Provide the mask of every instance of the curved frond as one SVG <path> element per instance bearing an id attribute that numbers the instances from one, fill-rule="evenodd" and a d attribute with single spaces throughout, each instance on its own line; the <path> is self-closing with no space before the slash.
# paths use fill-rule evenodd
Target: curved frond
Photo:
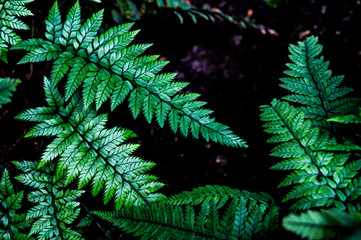
<path id="1" fill-rule="evenodd" d="M 273 230 L 277 229 L 277 223 L 278 209 L 274 204 L 273 199 L 266 195 L 259 195 L 219 186 L 207 186 L 203 188 L 195 189 L 191 192 L 186 192 L 174 197 L 172 201 L 164 200 L 145 207 L 127 207 L 115 212 L 95 212 L 95 214 L 127 232 L 137 236 L 142 236 L 142 239 L 240 239 L 263 238 L 270 236 Z M 195 202 L 186 199 L 189 196 L 194 195 Z M 256 199 L 252 197 L 257 195 Z"/>
<path id="2" fill-rule="evenodd" d="M 22 49 L 30 52 L 18 63 L 55 60 L 53 66 L 50 80 L 55 84 L 66 78 L 65 98 L 66 102 L 81 88 L 83 101 L 85 110 L 95 104 L 97 110 L 110 99 L 112 111 L 128 97 L 129 103 L 129 108 L 135 119 L 142 112 L 149 123 L 155 118 L 161 127 L 167 119 L 174 133 L 179 130 L 185 137 L 190 133 L 195 137 L 203 136 L 203 138 L 229 146 L 238 147 L 245 147 L 247 143 L 232 132 L 229 127 L 217 122 L 209 115 L 213 112 L 202 107 L 204 102 L 197 100 L 199 94 L 190 93 L 180 94 L 188 84 L 174 81 L 175 74 L 160 73 L 168 61 L 160 60 L 158 55 L 151 56 L 141 55 L 151 44 L 131 44 L 138 32 L 137 30 L 131 31 L 132 24 L 124 24 L 110 29 L 102 34 L 97 34 L 104 15 L 102 11 L 96 13 L 81 26 L 80 21 L 80 7 L 78 1 L 69 12 L 63 25 L 55 2 L 46 23 L 48 41 L 40 40 L 32 40 L 19 45 L 16 49 Z M 36 46 L 29 46 L 34 42 Z"/>

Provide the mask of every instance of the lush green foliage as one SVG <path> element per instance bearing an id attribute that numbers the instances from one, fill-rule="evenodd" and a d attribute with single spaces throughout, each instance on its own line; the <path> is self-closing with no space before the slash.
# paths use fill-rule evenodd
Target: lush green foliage
<path id="1" fill-rule="evenodd" d="M 142 239 L 173 239 L 177 238 L 184 239 L 237 239 L 266 238 L 273 230 L 277 229 L 278 213 L 278 208 L 276 207 L 272 198 L 265 193 L 255 194 L 245 191 L 241 191 L 219 186 L 208 186 L 199 188 L 189 192 L 185 192 L 162 201 L 154 203 L 145 207 L 136 207 L 124 208 L 116 212 L 96 212 L 95 214 L 119 227 L 128 233 L 132 233 L 136 236 L 142 236 Z"/>
<path id="2" fill-rule="evenodd" d="M 139 145 L 127 142 L 135 135 L 132 131 L 118 127 L 107 128 L 108 113 L 101 113 L 102 107 L 109 99 L 111 112 L 128 97 L 130 111 L 135 119 L 142 112 L 149 123 L 154 118 L 162 128 L 167 120 L 173 132 L 179 131 L 185 136 L 191 135 L 234 147 L 246 147 L 245 142 L 234 134 L 228 127 L 216 122 L 211 116 L 211 111 L 202 107 L 207 103 L 198 100 L 199 94 L 183 93 L 187 83 L 174 81 L 175 73 L 160 73 L 168 62 L 159 60 L 159 56 L 142 55 L 151 44 L 131 44 L 138 32 L 131 29 L 133 24 L 123 24 L 98 35 L 102 23 L 103 11 L 98 12 L 84 22 L 78 0 L 62 21 L 57 1 L 51 8 L 46 23 L 45 39 L 29 39 L 16 44 L 12 49 L 28 51 L 19 63 L 52 62 L 50 77 L 44 79 L 44 89 L 47 106 L 26 110 L 16 117 L 21 120 L 36 122 L 35 126 L 27 133 L 25 137 L 45 137 L 51 141 L 38 161 L 13 162 L 22 173 L 15 178 L 28 190 L 16 192 L 10 180 L 8 170 L 4 170 L 0 184 L 0 239 L 83 239 L 81 227 L 98 227 L 104 230 L 97 221 L 99 217 L 128 233 L 147 239 L 239 239 L 268 238 L 278 227 L 278 209 L 272 197 L 264 193 L 257 194 L 221 186 L 205 186 L 168 197 L 157 191 L 163 186 L 156 177 L 148 173 L 155 164 L 132 155 Z M 332 77 L 328 65 L 320 55 L 322 50 L 315 37 L 309 37 L 303 42 L 289 46 L 291 62 L 285 72 L 289 77 L 281 78 L 282 86 L 292 92 L 282 100 L 273 100 L 270 105 L 261 107 L 265 131 L 273 135 L 268 142 L 278 144 L 270 154 L 283 159 L 271 168 L 291 171 L 279 186 L 293 186 L 283 201 L 293 201 L 290 211 L 309 210 L 299 215 L 291 214 L 283 219 L 283 227 L 309 239 L 337 237 L 342 238 L 358 238 L 360 231 L 361 160 L 352 150 L 360 151 L 361 147 L 353 140 L 342 136 L 339 123 L 360 123 L 360 112 L 353 114 L 358 99 L 345 97 L 352 90 L 341 86 L 343 76 Z M 154 6 L 184 11 L 195 20 L 195 14 L 209 19 L 213 18 L 182 0 L 166 1 L 147 1 Z M 80 200 L 88 188 L 94 197 L 102 192 L 104 205 L 113 200 L 109 211 L 100 210 L 92 211 Z M 0 106 L 8 101 L 18 82 L 7 79 L 0 82 L 2 98 Z M 30 188 L 27 199 L 31 206 L 25 214 L 20 211 L 24 195 Z M 13 1 L 1 6 L 17 3 L 24 15 L 30 15 L 23 5 L 32 1 Z M 133 3 L 128 0 L 122 3 Z"/>
<path id="3" fill-rule="evenodd" d="M 1 109 L 2 105 L 6 104 L 10 102 L 11 102 L 12 92 L 16 91 L 16 86 L 22 82 L 18 79 L 2 78 L 0 78 L 0 107 Z"/>
<path id="4" fill-rule="evenodd" d="M 29 16 L 33 15 L 30 10 L 26 9 L 24 5 L 34 1 L 35 0 L 21 0 L 23 1 L 15 0 L 0 0 L 0 32 L 1 30 L 0 37 L 0 60 L 6 62 L 7 62 L 7 54 L 9 46 L 14 45 L 20 42 L 21 38 L 16 34 L 14 30 L 26 30 L 30 28 L 24 23 L 17 17 Z"/>

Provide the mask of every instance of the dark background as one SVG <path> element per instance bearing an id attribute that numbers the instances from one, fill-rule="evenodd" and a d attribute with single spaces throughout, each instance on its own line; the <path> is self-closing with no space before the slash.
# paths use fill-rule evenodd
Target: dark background
<path id="1" fill-rule="evenodd" d="M 294 44 L 310 35 L 319 36 L 319 41 L 324 47 L 323 56 L 330 61 L 330 67 L 335 75 L 345 75 L 344 85 L 354 88 L 354 96 L 360 96 L 361 63 L 361 8 L 356 1 L 305 1 L 284 1 L 275 9 L 268 6 L 261 0 L 244 1 L 238 0 L 191 1 L 198 6 L 210 5 L 234 16 L 249 16 L 252 21 L 265 27 L 266 34 L 259 29 L 243 29 L 234 24 L 223 21 L 211 22 L 200 19 L 196 25 L 187 17 L 182 25 L 173 13 L 165 13 L 154 16 L 146 16 L 135 24 L 134 29 L 142 29 L 135 41 L 143 43 L 155 43 L 146 54 L 159 54 L 165 59 L 171 61 L 164 71 L 178 73 L 178 80 L 191 82 L 187 90 L 202 93 L 201 99 L 209 103 L 207 107 L 215 111 L 213 115 L 217 121 L 229 126 L 238 135 L 248 141 L 249 149 L 234 149 L 200 139 L 185 138 L 180 134 L 173 134 L 168 125 L 162 129 L 154 121 L 149 125 L 143 116 L 133 119 L 126 103 L 109 115 L 109 126 L 118 125 L 132 130 L 139 136 L 134 141 L 142 144 L 136 154 L 144 159 L 158 163 L 152 171 L 166 186 L 162 191 L 168 195 L 208 184 L 225 185 L 254 192 L 263 191 L 272 195 L 281 209 L 287 209 L 287 204 L 281 204 L 282 197 L 288 189 L 276 189 L 286 173 L 268 169 L 277 161 L 268 155 L 273 146 L 266 143 L 268 136 L 262 132 L 262 123 L 259 119 L 259 106 L 269 103 L 272 99 L 284 96 L 287 92 L 279 87 L 279 78 L 284 76 L 285 65 L 288 61 L 288 44 Z M 38 160 L 50 139 L 24 139 L 23 137 L 33 124 L 13 120 L 14 116 L 25 109 L 45 105 L 42 87 L 43 75 L 49 73 L 50 65 L 46 63 L 27 65 L 15 65 L 24 53 L 11 51 L 9 55 L 9 65 L 0 64 L 1 77 L 16 77 L 21 79 L 22 83 L 14 94 L 12 103 L 4 106 L 0 111 L 0 162 L 15 172 L 10 162 L 14 160 Z M 31 37 L 44 37 L 45 19 L 53 2 L 35 0 L 29 7 L 35 15 L 24 19 L 31 28 L 31 32 L 17 32 L 25 39 Z M 105 7 L 106 27 L 114 25 L 110 11 L 115 9 L 110 0 L 100 5 L 82 1 L 83 17 Z M 75 1 L 64 1 L 60 8 L 64 14 Z"/>

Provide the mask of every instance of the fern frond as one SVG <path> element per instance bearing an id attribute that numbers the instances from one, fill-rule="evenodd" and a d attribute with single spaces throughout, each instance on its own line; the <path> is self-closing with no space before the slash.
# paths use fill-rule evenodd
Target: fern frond
<path id="1" fill-rule="evenodd" d="M 21 38 L 16 34 L 14 30 L 27 30 L 30 28 L 17 17 L 34 16 L 28 9 L 26 9 L 24 5 L 34 1 L 32 0 L 25 1 L 11 0 L 4 0 L 0 2 L 0 60 L 7 62 L 7 55 L 8 49 L 11 45 L 15 45 L 21 41 Z"/>
<path id="2" fill-rule="evenodd" d="M 24 195 L 23 191 L 19 192 L 15 192 L 14 188 L 10 180 L 9 172 L 5 169 L 3 172 L 0 184 L 0 239 L 8 240 L 17 239 L 25 239 L 34 240 L 30 237 L 23 231 L 30 227 L 32 222 L 26 219 L 26 213 L 19 213 L 19 209 L 21 208 L 21 203 Z"/>
<path id="3" fill-rule="evenodd" d="M 298 45 L 290 45 L 289 49 L 290 53 L 289 57 L 292 63 L 285 64 L 290 68 L 283 73 L 289 76 L 279 79 L 284 83 L 279 85 L 293 93 L 283 98 L 289 101 L 299 103 L 304 106 L 301 107 L 307 118 L 312 119 L 313 125 L 323 128 L 327 131 L 331 129 L 330 123 L 327 120 L 332 117 L 344 115 L 350 113 L 359 99 L 344 97 L 353 90 L 346 87 L 339 87 L 345 76 L 338 76 L 332 77 L 332 72 L 328 68 L 329 62 L 325 62 L 323 56 L 319 57 L 322 51 L 322 45 L 318 44 L 318 37 L 310 36 L 303 42 L 299 42 Z"/>
<path id="4" fill-rule="evenodd" d="M 31 226 L 31 229 L 29 235 L 37 235 L 39 239 L 82 239 L 81 234 L 71 229 L 70 226 L 78 216 L 80 211 L 79 204 L 76 200 L 85 191 L 68 189 L 64 190 L 65 182 L 65 172 L 61 170 L 56 170 L 56 166 L 55 163 L 51 163 L 47 166 L 40 167 L 39 163 L 24 161 L 22 162 L 14 162 L 15 165 L 24 172 L 15 178 L 29 187 L 35 188 L 35 190 L 29 193 L 28 196 L 29 201 L 37 205 L 28 210 L 26 219 L 35 221 Z"/>
<path id="5" fill-rule="evenodd" d="M 78 1 L 69 12 L 66 21 L 62 25 L 60 15 L 56 2 L 50 12 L 46 24 L 48 41 L 40 40 L 28 41 L 14 48 L 30 51 L 19 63 L 55 60 L 53 66 L 50 80 L 55 84 L 67 77 L 65 91 L 65 100 L 68 101 L 82 86 L 82 97 L 85 109 L 94 104 L 98 110 L 107 100 L 111 99 L 111 109 L 113 110 L 129 96 L 129 107 L 135 119 L 142 112 L 149 123 L 154 117 L 162 127 L 167 119 L 174 133 L 179 129 L 185 137 L 190 133 L 197 138 L 201 135 L 207 140 L 211 140 L 228 146 L 239 147 L 246 147 L 245 141 L 238 137 L 225 125 L 215 122 L 214 118 L 210 118 L 211 111 L 203 108 L 203 102 L 196 100 L 200 95 L 191 93 L 185 94 L 179 94 L 188 84 L 174 81 L 175 74 L 166 74 L 160 73 L 168 61 L 158 60 L 159 56 L 140 56 L 151 45 L 147 44 L 140 44 L 130 45 L 138 31 L 130 31 L 132 24 L 125 24 L 111 29 L 102 34 L 98 35 L 98 31 L 103 17 L 103 11 L 96 13 L 82 25 L 80 25 L 80 7 Z M 37 46 L 30 46 L 34 41 Z"/>
<path id="6" fill-rule="evenodd" d="M 356 204 L 358 199 L 360 195 L 357 174 L 360 167 L 360 161 L 346 163 L 349 158 L 349 154 L 345 153 L 336 153 L 332 151 L 327 151 L 319 150 L 326 146 L 335 144 L 336 140 L 321 132 L 320 128 L 314 127 L 310 119 L 307 119 L 302 109 L 293 107 L 287 103 L 274 99 L 269 106 L 262 106 L 261 120 L 266 121 L 264 125 L 265 131 L 274 135 L 267 142 L 280 144 L 272 150 L 272 155 L 283 158 L 281 162 L 275 164 L 272 168 L 279 170 L 294 170 L 281 182 L 280 187 L 287 186 L 293 186 L 293 189 L 285 196 L 284 201 L 297 200 L 290 209 L 297 210 L 305 210 L 313 207 L 330 206 L 336 206 L 339 208 L 344 209 L 348 207 L 349 203 Z"/>
<path id="7" fill-rule="evenodd" d="M 142 239 L 205 239 L 240 239 L 263 238 L 270 235 L 277 227 L 278 208 L 274 205 L 273 199 L 268 196 L 264 198 L 259 195 L 243 191 L 234 190 L 226 187 L 216 186 L 207 186 L 203 188 L 195 189 L 191 192 L 186 192 L 174 197 L 172 201 L 166 200 L 152 204 L 146 207 L 127 207 L 115 212 L 95 212 L 95 214 L 127 232 L 138 236 L 142 236 Z M 188 195 L 193 197 L 187 200 Z M 195 198 L 195 202 L 191 201 Z"/>
<path id="8" fill-rule="evenodd" d="M 22 82 L 18 79 L 2 78 L 0 78 L 0 110 L 2 106 L 3 105 L 11 102 L 12 92 L 16 91 L 16 87 Z"/>
<path id="9" fill-rule="evenodd" d="M 336 209 L 323 209 L 319 211 L 309 211 L 299 214 L 301 215 L 291 214 L 283 219 L 283 226 L 286 230 L 291 231 L 304 238 L 313 239 L 359 239 L 361 236 L 360 229 L 361 217 L 360 213 L 356 212 L 347 213 Z"/>
<path id="10" fill-rule="evenodd" d="M 96 195 L 104 189 L 104 203 L 109 202 L 114 196 L 116 209 L 120 208 L 124 205 L 140 205 L 161 199 L 162 195 L 155 192 L 164 185 L 158 182 L 154 176 L 146 174 L 155 164 L 141 159 L 132 155 L 139 145 L 124 142 L 134 134 L 128 130 L 117 127 L 106 129 L 107 115 L 98 115 L 93 108 L 85 109 L 79 94 L 75 94 L 70 100 L 68 105 L 63 105 L 65 101 L 52 83 L 45 79 L 44 86 L 47 101 L 51 107 L 31 109 L 19 115 L 18 119 L 40 122 L 27 133 L 26 137 L 54 136 L 55 138 L 47 147 L 41 158 L 39 165 L 40 168 L 57 159 L 58 165 L 57 171 L 65 171 L 65 185 L 78 178 L 79 190 L 91 182 L 93 195 Z"/>

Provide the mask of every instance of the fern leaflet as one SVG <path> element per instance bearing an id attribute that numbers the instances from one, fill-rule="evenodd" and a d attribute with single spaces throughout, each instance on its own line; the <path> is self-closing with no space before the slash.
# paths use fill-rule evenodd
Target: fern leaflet
<path id="1" fill-rule="evenodd" d="M 92 108 L 85 109 L 78 93 L 72 96 L 68 105 L 63 105 L 65 100 L 53 84 L 45 78 L 44 87 L 49 107 L 42 107 L 28 110 L 18 116 L 19 119 L 40 122 L 28 132 L 26 137 L 50 136 L 56 137 L 47 147 L 41 158 L 39 165 L 41 167 L 57 159 L 57 172 L 66 171 L 65 182 L 66 186 L 77 178 L 79 190 L 92 181 L 92 192 L 95 196 L 104 188 L 104 203 L 109 202 L 114 196 L 116 209 L 120 209 L 124 205 L 140 205 L 161 199 L 163 195 L 154 192 L 164 185 L 158 182 L 155 176 L 143 174 L 155 165 L 132 155 L 139 145 L 124 143 L 128 138 L 135 135 L 130 131 L 117 127 L 106 129 L 107 115 L 100 115 Z"/>
<path id="2" fill-rule="evenodd" d="M 22 49 L 30 52 L 18 63 L 37 62 L 54 60 L 50 81 L 57 83 L 67 77 L 66 84 L 65 101 L 68 101 L 82 86 L 82 99 L 85 109 L 95 103 L 96 109 L 100 108 L 106 100 L 111 99 L 111 109 L 113 110 L 129 96 L 129 107 L 135 119 L 142 112 L 149 123 L 155 117 L 160 126 L 163 126 L 167 118 L 174 133 L 178 130 L 186 137 L 190 131 L 193 136 L 197 138 L 201 135 L 208 140 L 235 147 L 245 147 L 246 143 L 236 135 L 225 125 L 215 122 L 214 118 L 210 117 L 211 111 L 201 108 L 205 104 L 198 100 L 199 94 L 190 93 L 186 94 L 179 94 L 187 84 L 173 81 L 176 74 L 160 73 L 168 61 L 158 60 L 159 56 L 140 56 L 151 45 L 147 44 L 138 44 L 130 45 L 138 31 L 130 31 L 133 24 L 124 24 L 110 29 L 103 34 L 97 35 L 103 16 L 102 10 L 80 25 L 80 7 L 78 1 L 67 14 L 66 22 L 62 23 L 57 3 L 53 5 L 46 23 L 47 32 L 46 36 L 47 40 L 37 39 L 32 39 L 24 41 L 13 47 L 13 49 Z"/>

